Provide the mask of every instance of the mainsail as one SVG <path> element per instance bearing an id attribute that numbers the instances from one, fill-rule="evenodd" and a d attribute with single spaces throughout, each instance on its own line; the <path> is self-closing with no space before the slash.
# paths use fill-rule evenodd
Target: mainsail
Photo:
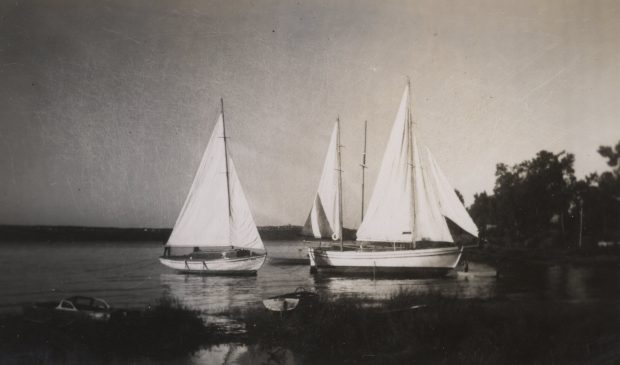
<path id="1" fill-rule="evenodd" d="M 404 91 L 382 162 L 368 209 L 357 232 L 357 240 L 362 241 L 387 242 L 412 242 L 421 241 L 454 242 L 444 217 L 448 217 L 469 233 L 476 235 L 475 225 L 456 196 L 453 189 L 449 194 L 450 187 L 431 155 L 427 160 L 421 155 L 413 129 L 410 110 L 409 85 Z M 454 197 L 458 202 L 460 209 L 456 203 Z"/>
<path id="2" fill-rule="evenodd" d="M 200 247 L 233 246 L 246 248 L 263 249 L 264 247 L 255 224 L 247 201 L 239 180 L 231 157 L 227 154 L 224 136 L 223 114 L 220 114 L 182 209 L 167 244 L 168 246 L 185 247 Z"/>
<path id="3" fill-rule="evenodd" d="M 357 241 L 412 242 L 412 201 L 411 197 L 412 189 L 412 180 L 410 164 L 410 147 L 408 109 L 409 89 L 406 88 L 389 138 L 375 185 L 365 216 L 357 232 Z"/>
<path id="4" fill-rule="evenodd" d="M 338 145 L 338 123 L 336 123 L 333 130 L 330 141 L 327 154 L 317 192 L 309 215 L 302 230 L 302 235 L 318 238 L 328 238 L 337 239 L 341 237 L 340 211 L 339 201 L 340 197 L 339 184 Z"/>

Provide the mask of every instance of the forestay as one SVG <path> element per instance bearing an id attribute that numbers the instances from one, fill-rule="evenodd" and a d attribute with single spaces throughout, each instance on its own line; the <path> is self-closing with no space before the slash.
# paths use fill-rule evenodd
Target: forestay
<path id="1" fill-rule="evenodd" d="M 167 245 L 179 247 L 202 247 L 231 246 L 260 249 L 264 248 L 239 180 L 232 160 L 228 154 L 228 173 L 229 187 L 227 187 L 226 160 L 226 155 L 224 139 L 223 117 L 221 113 L 217 122 L 201 161 L 181 212 L 177 220 Z M 230 210 L 228 195 L 230 189 Z"/>
<path id="2" fill-rule="evenodd" d="M 337 156 L 338 143 L 337 139 L 338 131 L 338 123 L 336 123 L 332 133 L 324 165 L 317 192 L 309 215 L 302 230 L 302 235 L 318 238 L 329 238 L 338 239 L 341 234 L 340 216 L 339 207 L 339 198 L 338 177 L 339 171 Z"/>

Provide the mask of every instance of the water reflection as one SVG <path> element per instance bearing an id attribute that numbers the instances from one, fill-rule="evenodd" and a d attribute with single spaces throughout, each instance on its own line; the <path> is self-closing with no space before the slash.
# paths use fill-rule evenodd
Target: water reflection
<path id="1" fill-rule="evenodd" d="M 265 298 L 292 291 L 299 287 L 314 289 L 320 294 L 336 297 L 356 296 L 379 300 L 386 299 L 400 290 L 404 290 L 419 294 L 438 293 L 448 296 L 463 298 L 490 298 L 496 294 L 496 282 L 493 268 L 487 265 L 471 263 L 469 273 L 459 273 L 446 278 L 380 278 L 376 279 L 361 277 L 333 276 L 322 274 L 310 274 L 308 266 L 298 265 L 278 265 L 269 263 L 264 266 L 256 277 L 247 276 L 233 277 L 202 276 L 177 273 L 165 273 L 160 275 L 160 281 L 165 295 L 174 296 L 185 304 L 212 314 L 221 312 L 234 308 L 244 308 L 258 304 Z"/>
<path id="2" fill-rule="evenodd" d="M 247 364 L 262 364 L 285 365 L 301 365 L 302 363 L 299 357 L 295 356 L 292 352 L 283 348 L 262 349 L 255 345 L 226 344 L 216 346 L 200 351 L 191 359 L 190 364 L 230 365 Z"/>
<path id="3" fill-rule="evenodd" d="M 326 275 L 311 275 L 307 265 L 283 265 L 267 262 L 255 277 L 213 277 L 179 274 L 158 263 L 157 258 L 161 251 L 160 243 L 133 243 L 121 242 L 98 244 L 65 243 L 57 242 L 53 244 L 39 243 L 13 243 L 0 246 L 0 288 L 3 294 L 0 298 L 0 308 L 14 308 L 25 302 L 57 299 L 61 297 L 79 294 L 101 297 L 116 307 L 143 307 L 166 295 L 175 297 L 191 307 L 213 313 L 260 304 L 261 299 L 295 290 L 299 287 L 312 288 L 323 294 L 338 296 L 365 296 L 377 299 L 383 299 L 402 289 L 422 294 L 433 292 L 464 298 L 483 298 L 502 297 L 521 300 L 561 300 L 620 299 L 617 283 L 620 279 L 620 271 L 615 268 L 531 265 L 519 263 L 502 263 L 500 279 L 495 279 L 495 267 L 470 262 L 469 271 L 452 277 L 435 279 L 370 278 L 338 277 Z M 300 255 L 300 242 L 265 242 L 268 250 L 286 252 L 293 258 Z M 32 261 L 32 257 L 45 257 L 45 260 Z M 31 265 L 29 270 L 22 269 L 25 262 Z"/>

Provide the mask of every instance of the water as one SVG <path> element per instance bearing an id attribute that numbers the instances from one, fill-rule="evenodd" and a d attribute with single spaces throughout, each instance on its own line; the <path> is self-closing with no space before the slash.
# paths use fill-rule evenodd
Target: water
<path id="1" fill-rule="evenodd" d="M 616 284 L 620 278 L 619 270 L 563 266 L 548 267 L 515 265 L 502 268 L 501 280 L 495 279 L 495 268 L 484 264 L 471 262 L 469 272 L 446 278 L 416 279 L 385 279 L 334 277 L 310 274 L 308 265 L 279 265 L 268 261 L 255 277 L 215 277 L 180 274 L 161 265 L 156 258 L 162 253 L 162 244 L 145 242 L 83 243 L 5 243 L 0 246 L 0 290 L 0 309 L 8 310 L 33 301 L 50 300 L 77 294 L 101 297 L 116 307 L 140 308 L 153 303 L 163 296 L 173 296 L 190 306 L 214 315 L 230 308 L 239 308 L 260 304 L 261 299 L 295 290 L 299 287 L 313 288 L 320 293 L 341 296 L 359 295 L 382 300 L 401 288 L 416 292 L 435 292 L 463 298 L 491 298 L 501 296 L 515 299 L 584 301 L 595 299 L 620 299 Z M 265 242 L 271 256 L 301 258 L 305 253 L 302 242 Z"/>
<path id="2" fill-rule="evenodd" d="M 255 277 L 215 277 L 180 274 L 161 265 L 157 259 L 163 250 L 160 243 L 150 242 L 79 243 L 57 242 L 53 243 L 3 243 L 0 247 L 0 311 L 18 310 L 21 305 L 35 301 L 56 300 L 66 296 L 81 294 L 103 298 L 117 308 L 143 308 L 164 296 L 174 296 L 187 305 L 205 312 L 210 322 L 218 321 L 235 328 L 222 313 L 229 309 L 258 305 L 264 298 L 292 291 L 299 287 L 313 288 L 320 293 L 337 296 L 362 296 L 382 300 L 401 289 L 422 293 L 433 292 L 461 298 L 492 298 L 500 296 L 512 300 L 537 301 L 541 300 L 582 301 L 601 300 L 616 304 L 620 297 L 617 285 L 620 279 L 620 269 L 606 268 L 514 264 L 502 266 L 500 279 L 496 279 L 496 267 L 470 261 L 468 273 L 460 273 L 444 278 L 412 279 L 382 279 L 339 277 L 310 274 L 309 265 L 283 265 L 268 261 Z M 275 348 L 276 353 L 240 344 L 222 344 L 198 352 L 178 362 L 193 364 L 205 363 L 226 364 L 262 363 L 276 356 L 282 364 L 302 364 L 301 360 L 288 350 Z M 271 257 L 303 258 L 305 254 L 304 242 L 264 242 Z"/>
<path id="3" fill-rule="evenodd" d="M 163 296 L 174 296 L 189 306 L 213 314 L 232 308 L 259 304 L 262 299 L 294 290 L 299 287 L 313 288 L 319 292 L 338 296 L 361 295 L 382 300 L 401 288 L 422 292 L 433 291 L 464 297 L 489 297 L 495 295 L 496 289 L 493 267 L 471 264 L 471 275 L 447 279 L 382 279 L 334 277 L 310 274 L 309 265 L 284 265 L 267 262 L 255 277 L 223 277 L 180 274 L 161 265 L 157 259 L 162 250 L 161 244 L 155 243 L 116 242 L 112 243 L 15 243 L 2 245 L 0 285 L 4 294 L 0 298 L 0 308 L 11 308 L 33 301 L 57 299 L 61 297 L 79 294 L 100 297 L 117 307 L 143 307 L 154 302 Z M 265 242 L 270 255 L 293 258 L 301 258 L 306 254 L 301 242 Z M 489 274 L 485 276 L 476 276 L 476 272 Z"/>

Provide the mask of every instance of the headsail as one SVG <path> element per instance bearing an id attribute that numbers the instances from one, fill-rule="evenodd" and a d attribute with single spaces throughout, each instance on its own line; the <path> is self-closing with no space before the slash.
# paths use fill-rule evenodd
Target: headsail
<path id="1" fill-rule="evenodd" d="M 303 235 L 319 238 L 331 238 L 336 239 L 341 237 L 341 231 L 340 217 L 338 176 L 339 172 L 338 161 L 338 123 L 336 123 L 332 133 L 317 193 L 309 215 L 302 230 Z"/>
<path id="2" fill-rule="evenodd" d="M 227 187 L 226 164 L 226 154 L 224 141 L 223 116 L 220 114 L 183 207 L 168 241 L 167 245 L 181 247 L 232 246 L 261 249 L 264 247 L 257 230 L 231 158 L 228 155 L 228 170 L 229 188 Z M 230 188 L 230 201 L 227 195 Z"/>
<path id="3" fill-rule="evenodd" d="M 453 242 L 447 223 L 442 215 L 441 208 L 433 186 L 434 182 L 429 175 L 429 171 L 420 154 L 416 139 L 414 135 L 413 139 L 414 179 L 414 198 L 415 206 L 414 223 L 415 241 Z"/>
<path id="4" fill-rule="evenodd" d="M 434 158 L 430 150 L 426 148 L 428 164 L 429 169 L 428 174 L 435 189 L 435 193 L 439 201 L 441 208 L 441 213 L 452 221 L 465 231 L 478 238 L 478 229 L 476 225 L 461 202 Z"/>
<path id="5" fill-rule="evenodd" d="M 235 168 L 233 161 L 229 155 L 229 171 L 231 202 L 230 235 L 230 239 L 231 245 L 238 247 L 260 249 L 265 249 L 258 231 Z"/>

